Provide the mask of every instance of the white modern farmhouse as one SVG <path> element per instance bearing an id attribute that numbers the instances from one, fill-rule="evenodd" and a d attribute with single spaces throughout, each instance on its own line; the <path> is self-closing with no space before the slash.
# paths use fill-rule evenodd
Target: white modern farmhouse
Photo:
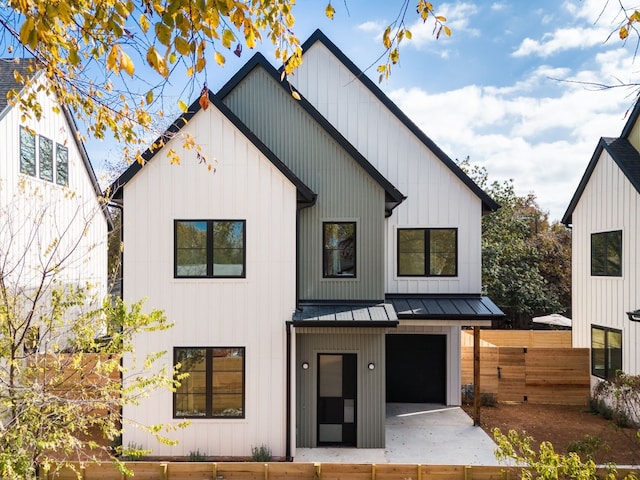
<path id="1" fill-rule="evenodd" d="M 210 94 L 207 110 L 197 100 L 144 155 L 145 166 L 133 165 L 110 187 L 115 199 L 124 207 L 124 298 L 128 301 L 146 297 L 149 308 L 161 308 L 175 325 L 168 333 L 136 339 L 139 353 L 165 350 L 188 376 L 174 393 L 158 393 L 137 407 L 127 408 L 124 415 L 144 423 L 176 424 L 188 418 L 192 425 L 176 432 L 177 446 L 158 445 L 142 432 L 125 431 L 124 442 L 153 449 L 154 456 L 184 456 L 197 451 L 213 457 L 249 457 L 253 446 L 267 445 L 275 457 L 292 459 L 297 447 L 340 445 L 368 448 L 385 447 L 385 402 L 460 404 L 460 327 L 487 325 L 504 314 L 481 291 L 481 217 L 499 206 L 480 189 L 319 30 L 304 45 L 304 62 L 291 85 L 261 54 L 256 54 L 216 95 Z M 202 151 L 183 149 L 185 134 L 191 135 Z M 167 154 L 173 148 L 181 157 L 181 165 L 171 165 Z M 292 88 L 300 92 L 300 101 L 291 96 Z"/>
<path id="2" fill-rule="evenodd" d="M 601 138 L 564 216 L 562 222 L 572 228 L 572 281 L 573 347 L 591 348 L 591 365 L 592 383 L 602 379 L 611 379 L 619 369 L 630 375 L 640 375 L 640 262 L 640 121 L 640 102 L 636 104 L 619 138 Z"/>

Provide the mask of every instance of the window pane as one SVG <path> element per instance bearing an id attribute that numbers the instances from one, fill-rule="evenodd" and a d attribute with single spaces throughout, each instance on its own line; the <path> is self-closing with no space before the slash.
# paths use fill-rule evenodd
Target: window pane
<path id="1" fill-rule="evenodd" d="M 243 417 L 244 366 L 244 349 L 240 348 L 212 348 L 213 362 L 212 380 L 213 406 L 213 416 L 236 417 Z"/>
<path id="2" fill-rule="evenodd" d="M 615 231 L 606 233 L 607 242 L 606 261 L 606 274 L 609 276 L 621 276 L 622 272 L 621 258 L 622 254 L 622 231 Z"/>
<path id="3" fill-rule="evenodd" d="M 325 223 L 323 235 L 324 243 L 323 253 L 324 265 L 324 277 L 355 277 L 356 265 L 355 223 Z"/>
<path id="4" fill-rule="evenodd" d="M 198 417 L 207 415 L 206 401 L 206 349 L 202 348 L 180 348 L 175 350 L 175 362 L 181 365 L 179 372 L 189 374 L 186 378 L 180 380 L 180 385 L 177 389 L 175 395 L 175 416 L 194 416 Z"/>
<path id="5" fill-rule="evenodd" d="M 175 224 L 176 232 L 176 276 L 207 276 L 207 252 L 206 248 L 207 238 L 207 222 L 203 221 L 180 221 Z"/>
<path id="6" fill-rule="evenodd" d="M 611 379 L 615 378 L 616 373 L 618 370 L 622 370 L 622 333 L 618 331 L 607 331 L 607 364 L 608 368 L 607 373 L 607 378 Z"/>
<path id="7" fill-rule="evenodd" d="M 456 250 L 456 230 L 452 229 L 434 229 L 429 231 L 430 246 L 429 244 L 430 262 L 429 270 L 430 275 L 456 275 L 457 271 Z"/>
<path id="8" fill-rule="evenodd" d="M 425 231 L 422 229 L 398 229 L 398 275 L 413 275 L 420 276 L 425 275 Z"/>
<path id="9" fill-rule="evenodd" d="M 68 184 L 68 148 L 57 143 L 56 148 L 56 182 L 58 185 L 67 186 Z"/>
<path id="10" fill-rule="evenodd" d="M 49 181 L 53 181 L 53 142 L 48 138 L 40 136 L 39 139 L 39 162 L 40 166 L 39 171 L 39 177 L 44 180 Z"/>
<path id="11" fill-rule="evenodd" d="M 605 331 L 600 328 L 592 327 L 591 332 L 591 354 L 592 374 L 605 379 Z"/>
<path id="12" fill-rule="evenodd" d="M 213 276 L 244 276 L 244 221 L 213 221 Z"/>
<path id="13" fill-rule="evenodd" d="M 204 417 L 207 415 L 206 410 L 206 395 L 200 394 L 194 394 L 184 395 L 177 393 L 175 395 L 175 416 L 180 417 Z"/>
<path id="14" fill-rule="evenodd" d="M 20 172 L 27 175 L 36 176 L 36 158 L 35 135 L 24 127 L 20 127 Z"/>

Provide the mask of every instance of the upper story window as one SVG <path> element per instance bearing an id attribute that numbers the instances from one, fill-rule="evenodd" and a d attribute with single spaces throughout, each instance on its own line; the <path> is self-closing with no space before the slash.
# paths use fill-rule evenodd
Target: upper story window
<path id="1" fill-rule="evenodd" d="M 323 278 L 356 278 L 356 222 L 323 222 Z"/>
<path id="2" fill-rule="evenodd" d="M 457 228 L 403 228 L 398 230 L 398 260 L 397 264 L 398 276 L 457 276 Z"/>
<path id="3" fill-rule="evenodd" d="M 622 332 L 619 330 L 591 325 L 591 375 L 610 380 L 614 379 L 617 371 L 622 369 Z"/>
<path id="4" fill-rule="evenodd" d="M 174 224 L 175 234 L 175 266 L 174 277 L 179 278 L 242 278 L 246 277 L 245 220 L 176 220 Z"/>
<path id="5" fill-rule="evenodd" d="M 179 373 L 188 373 L 187 377 L 180 380 L 180 386 L 176 388 L 174 395 L 174 403 L 173 414 L 174 418 L 244 418 L 245 366 L 245 347 L 207 347 L 189 348 L 175 347 L 174 352 L 174 364 L 180 364 Z"/>
<path id="6" fill-rule="evenodd" d="M 591 276 L 622 276 L 622 230 L 591 234 Z"/>
<path id="7" fill-rule="evenodd" d="M 62 186 L 68 186 L 68 151 L 67 147 L 56 143 L 46 137 L 37 134 L 21 125 L 20 130 L 20 172 L 27 175 L 39 178 L 45 181 L 52 182 Z"/>

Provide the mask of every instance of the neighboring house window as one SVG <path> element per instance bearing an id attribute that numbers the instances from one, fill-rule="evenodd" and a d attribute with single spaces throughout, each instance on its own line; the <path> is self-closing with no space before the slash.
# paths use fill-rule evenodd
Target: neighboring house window
<path id="1" fill-rule="evenodd" d="M 617 371 L 622 369 L 622 332 L 619 330 L 591 325 L 591 371 L 592 375 L 605 379 L 612 380 L 615 376 Z"/>
<path id="2" fill-rule="evenodd" d="M 457 276 L 457 228 L 435 228 L 431 229 L 421 228 L 408 228 L 406 229 L 398 229 L 398 276 Z"/>
<path id="3" fill-rule="evenodd" d="M 323 277 L 328 278 L 333 278 L 356 277 L 356 222 L 323 222 Z"/>
<path id="4" fill-rule="evenodd" d="M 62 186 L 68 186 L 68 148 L 62 145 L 56 143 L 54 153 L 54 143 L 52 140 L 37 134 L 21 125 L 20 130 L 20 173 L 39 178 L 43 181 L 54 182 L 54 171 L 55 173 L 55 183 Z M 36 149 L 36 139 L 38 140 Z"/>
<path id="5" fill-rule="evenodd" d="M 591 234 L 591 276 L 622 276 L 622 230 Z"/>
<path id="6" fill-rule="evenodd" d="M 173 418 L 244 418 L 245 366 L 244 360 L 245 354 L 245 347 L 201 347 L 189 348 L 175 347 L 174 352 L 174 359 L 175 365 L 180 365 L 178 375 L 188 374 L 185 378 L 179 379 L 180 386 L 175 389 Z"/>
<path id="7" fill-rule="evenodd" d="M 175 220 L 175 270 L 174 274 L 176 278 L 212 278 L 217 277 L 224 278 L 245 277 L 245 265 L 246 261 L 245 244 L 245 220 Z"/>
<path id="8" fill-rule="evenodd" d="M 27 175 L 34 176 L 36 175 L 36 134 L 24 127 L 20 127 L 20 172 Z"/>

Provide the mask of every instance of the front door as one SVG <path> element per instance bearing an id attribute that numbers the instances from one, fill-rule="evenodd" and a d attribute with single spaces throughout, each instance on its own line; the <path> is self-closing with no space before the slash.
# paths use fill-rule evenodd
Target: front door
<path id="1" fill-rule="evenodd" d="M 319 371 L 318 376 L 318 410 L 317 414 L 318 428 L 318 445 L 335 445 L 356 446 L 356 424 L 357 354 L 318 354 Z"/>

